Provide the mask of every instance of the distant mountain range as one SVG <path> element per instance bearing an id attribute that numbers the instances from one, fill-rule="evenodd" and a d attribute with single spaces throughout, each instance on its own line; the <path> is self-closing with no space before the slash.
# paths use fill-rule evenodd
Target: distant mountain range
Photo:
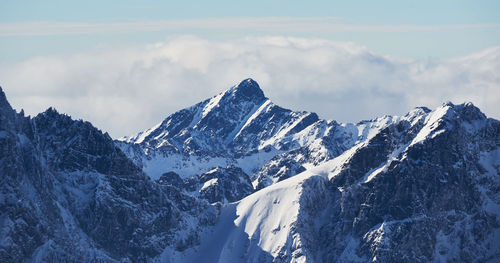
<path id="1" fill-rule="evenodd" d="M 27 117 L 13 110 L 0 88 L 0 261 L 5 262 L 500 262 L 500 122 L 487 117 L 471 103 L 456 105 L 446 103 L 436 109 L 416 108 L 403 116 L 386 116 L 353 124 L 319 119 L 315 113 L 297 112 L 279 107 L 270 101 L 254 80 L 247 79 L 224 92 L 171 115 L 154 127 L 136 135 L 114 140 L 88 122 L 73 119 L 51 108 L 35 117 Z"/>

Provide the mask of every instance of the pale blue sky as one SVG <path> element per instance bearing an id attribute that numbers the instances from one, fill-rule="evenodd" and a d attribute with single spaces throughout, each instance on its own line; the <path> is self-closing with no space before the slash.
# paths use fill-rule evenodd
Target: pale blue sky
<path id="1" fill-rule="evenodd" d="M 322 1 L 273 0 L 236 1 L 232 0 L 194 1 L 153 1 L 149 0 L 133 1 L 129 0 L 115 1 L 102 1 L 92 0 L 82 1 L 26 0 L 22 1 L 12 0 L 2 0 L 1 5 L 2 9 L 0 21 L 4 22 L 35 21 L 96 21 L 150 20 L 219 17 L 256 17 L 279 16 L 304 17 L 341 17 L 348 23 L 381 24 L 458 24 L 491 23 L 499 22 L 499 1 L 493 0 L 451 0 L 431 1 L 427 0 L 417 1 L 394 0 L 390 1 L 334 1 L 330 0 Z"/>
<path id="2" fill-rule="evenodd" d="M 458 103 L 471 101 L 491 117 L 500 118 L 500 13 L 500 0 L 366 1 L 299 1 L 293 0 L 213 1 L 110 1 L 0 0 L 0 83 L 13 106 L 33 115 L 51 106 L 74 117 L 87 120 L 116 137 L 131 134 L 149 128 L 170 114 L 216 94 L 248 77 L 255 78 L 272 101 L 286 108 L 316 112 L 323 118 L 352 122 L 373 118 L 386 114 L 401 115 L 417 106 L 434 108 L 447 101 Z"/>
<path id="3" fill-rule="evenodd" d="M 0 5 L 0 62 L 15 62 L 35 56 L 57 55 L 109 47 L 143 44 L 161 41 L 170 36 L 188 34 L 214 39 L 226 39 L 250 36 L 266 36 L 273 35 L 322 38 L 341 41 L 351 41 L 383 54 L 417 58 L 461 56 L 500 44 L 500 1 L 490 0 L 403 1 L 399 0 L 389 1 L 256 1 L 121 1 L 57 1 L 51 0 L 29 1 L 1 0 Z M 321 22 L 321 27 L 310 22 L 296 30 L 296 21 L 281 23 L 279 27 L 266 27 L 266 22 L 261 22 L 261 26 L 238 25 L 232 18 L 271 18 L 284 17 L 295 19 L 308 18 L 319 18 L 328 20 Z M 135 25 L 145 22 L 152 23 L 184 21 L 176 26 L 134 26 L 131 30 L 117 29 L 109 24 L 128 23 Z M 203 19 L 222 19 L 220 23 L 206 27 Z M 53 31 L 54 27 L 67 29 Z"/>

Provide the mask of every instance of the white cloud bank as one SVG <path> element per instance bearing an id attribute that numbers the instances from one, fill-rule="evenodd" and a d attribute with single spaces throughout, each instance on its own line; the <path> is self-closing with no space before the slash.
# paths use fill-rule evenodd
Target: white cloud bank
<path id="1" fill-rule="evenodd" d="M 76 118 L 83 118 L 115 137 L 131 134 L 150 127 L 172 113 L 218 93 L 248 77 L 252 77 L 260 84 L 266 95 L 279 105 L 296 110 L 316 111 L 323 118 L 354 122 L 387 114 L 403 114 L 415 106 L 435 107 L 446 101 L 457 103 L 471 101 L 491 117 L 500 119 L 500 46 L 464 57 L 449 59 L 415 60 L 397 58 L 376 54 L 364 47 L 351 43 L 314 39 L 278 37 L 247 38 L 227 41 L 212 41 L 191 36 L 183 36 L 169 39 L 149 46 L 115 50 L 96 51 L 68 56 L 38 57 L 20 63 L 0 65 L 0 82 L 12 104 L 18 109 L 24 108 L 27 113 L 35 114 L 51 106 Z"/>

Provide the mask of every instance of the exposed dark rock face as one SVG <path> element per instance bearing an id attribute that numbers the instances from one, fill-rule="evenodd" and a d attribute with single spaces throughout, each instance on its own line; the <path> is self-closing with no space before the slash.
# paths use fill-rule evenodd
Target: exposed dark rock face
<path id="1" fill-rule="evenodd" d="M 159 183 L 163 185 L 169 185 L 183 189 L 184 187 L 185 182 L 182 179 L 177 173 L 173 172 L 166 172 L 168 173 L 164 173 L 158 180 L 158 184 Z"/>
<path id="2" fill-rule="evenodd" d="M 200 184 L 202 185 L 199 191 L 201 198 L 206 199 L 211 203 L 220 202 L 225 203 L 238 201 L 251 194 L 254 190 L 248 175 L 243 172 L 239 167 L 230 167 L 224 168 L 218 167 L 203 174 L 199 178 Z"/>
<path id="3" fill-rule="evenodd" d="M 2 179 L 0 200 L 2 244 L 0 248 L 0 261 L 5 262 L 18 262 L 30 259 L 37 261 L 146 261 L 158 256 L 165 248 L 170 246 L 180 250 L 198 243 L 197 233 L 201 227 L 216 223 L 217 209 L 205 201 L 196 199 L 185 194 L 181 189 L 154 183 L 116 147 L 112 139 L 95 128 L 88 122 L 76 121 L 51 109 L 32 118 L 17 114 L 6 101 L 4 93 L 0 91 L 0 168 Z M 178 233 L 182 228 L 183 234 Z"/>
<path id="4" fill-rule="evenodd" d="M 287 153 L 275 156 L 272 160 L 261 168 L 259 172 L 254 175 L 258 183 L 257 184 L 256 189 L 259 190 L 264 188 L 274 183 L 270 178 L 274 179 L 278 182 L 300 173 L 306 170 L 301 164 L 300 161 L 296 161 L 293 154 Z"/>

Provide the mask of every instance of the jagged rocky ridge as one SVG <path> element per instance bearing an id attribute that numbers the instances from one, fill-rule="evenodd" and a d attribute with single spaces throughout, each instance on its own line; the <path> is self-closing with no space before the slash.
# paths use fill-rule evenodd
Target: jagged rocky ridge
<path id="1" fill-rule="evenodd" d="M 152 129 L 114 142 L 87 123 L 73 120 L 52 110 L 31 118 L 16 113 L 8 106 L 2 106 L 0 169 L 12 172 L 2 180 L 13 181 L 2 187 L 2 241 L 0 256 L 16 255 L 16 260 L 51 261 L 92 261 L 233 262 L 494 262 L 500 259 L 500 149 L 500 123 L 487 118 L 472 104 L 455 105 L 447 103 L 433 111 L 418 107 L 402 117 L 387 116 L 354 124 L 345 124 L 319 119 L 315 113 L 288 111 L 270 102 L 253 80 L 248 79 L 227 91 L 187 109 L 177 112 Z M 19 204 L 27 213 L 18 222 L 16 201 L 25 199 L 30 201 Z M 117 235 L 120 242 L 110 242 L 110 235 Z M 19 146 L 28 141 L 33 147 Z"/>
<path id="2" fill-rule="evenodd" d="M 6 100 L 4 92 L 0 90 L 0 173 L 2 182 L 0 186 L 0 262 L 109 262 L 122 261 L 127 262 L 147 261 L 157 257 L 167 248 L 182 250 L 199 242 L 199 229 L 216 222 L 218 208 L 210 205 L 205 200 L 192 197 L 177 188 L 155 183 L 148 177 L 116 147 L 110 136 L 100 131 L 87 122 L 74 120 L 52 109 L 31 118 L 15 112 Z"/>

